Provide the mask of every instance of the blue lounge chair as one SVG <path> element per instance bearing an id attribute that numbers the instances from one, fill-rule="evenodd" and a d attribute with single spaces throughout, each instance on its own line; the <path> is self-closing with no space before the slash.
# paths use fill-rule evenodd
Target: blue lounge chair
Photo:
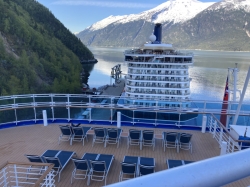
<path id="1" fill-rule="evenodd" d="M 183 160 L 183 162 L 185 165 L 188 164 L 194 163 L 194 161 L 191 161 Z"/>
<path id="2" fill-rule="evenodd" d="M 122 165 L 122 169 L 120 172 L 119 180 L 122 181 L 124 179 L 130 179 L 128 178 L 124 178 L 126 177 L 122 176 L 128 172 L 127 174 L 130 175 L 134 175 L 132 176 L 137 177 L 138 175 L 138 171 L 139 157 L 133 156 L 124 156 L 123 162 L 121 162 L 125 164 Z M 133 169 L 135 165 L 135 172 Z M 123 169 L 124 169 L 126 170 L 123 171 Z"/>
<path id="3" fill-rule="evenodd" d="M 48 163 L 53 163 L 54 165 L 53 169 L 56 170 L 56 175 L 59 174 L 58 178 L 58 182 L 60 181 L 60 177 L 61 173 L 65 167 L 71 159 L 75 154 L 75 152 L 69 151 L 57 151 L 59 152 L 55 155 L 50 157 L 51 156 L 45 156 L 49 154 L 44 154 L 42 155 L 44 160 Z M 54 150 L 50 150 L 48 151 L 52 151 Z"/>
<path id="4" fill-rule="evenodd" d="M 173 167 L 178 167 L 183 165 L 183 161 L 181 160 L 177 160 L 167 159 L 167 161 L 168 169 L 175 168 Z"/>
<path id="5" fill-rule="evenodd" d="M 59 125 L 59 127 L 61 131 L 61 136 L 60 134 L 58 144 L 60 144 L 60 141 L 70 141 L 70 145 L 72 145 L 72 131 L 70 126 L 66 125 Z"/>
<path id="6" fill-rule="evenodd" d="M 44 163 L 44 160 L 42 159 L 43 158 L 37 155 L 25 155 L 30 162 L 43 163 Z M 28 173 L 32 170 L 33 171 L 38 171 L 40 173 L 44 173 L 42 172 L 46 170 L 44 166 L 39 167 L 39 166 L 34 168 L 33 166 L 30 166 L 27 173 Z M 28 177 L 28 176 L 29 175 L 25 176 Z"/>
<path id="7" fill-rule="evenodd" d="M 163 139 L 164 153 L 166 149 L 166 147 L 169 148 L 176 148 L 177 150 L 177 152 L 179 152 L 178 137 L 178 133 L 176 132 L 163 132 Z"/>
<path id="8" fill-rule="evenodd" d="M 104 143 L 104 147 L 105 147 L 106 135 L 107 137 L 106 129 L 102 128 L 94 128 L 94 135 L 92 145 L 93 148 L 95 142 L 96 143 Z"/>
<path id="9" fill-rule="evenodd" d="M 85 179 L 87 177 L 90 170 L 89 165 L 87 160 L 83 159 L 72 159 L 72 160 L 74 163 L 75 168 L 74 169 L 72 173 L 71 180 L 71 184 L 73 183 L 73 179 Z"/>
<path id="10" fill-rule="evenodd" d="M 117 144 L 117 149 L 119 146 L 120 142 L 120 138 L 122 130 L 123 129 L 112 128 L 108 128 L 107 131 L 107 136 L 105 140 L 105 148 L 107 144 Z"/>
<path id="11" fill-rule="evenodd" d="M 139 166 L 139 176 L 141 176 L 153 173 L 155 172 L 155 160 L 154 158 L 140 157 Z"/>
<path id="12" fill-rule="evenodd" d="M 44 162 L 42 158 L 43 157 L 41 157 L 37 155 L 25 155 L 30 162 L 34 162 L 43 163 Z"/>
<path id="13" fill-rule="evenodd" d="M 179 141 L 179 145 L 180 149 L 186 150 L 190 150 L 191 154 L 192 152 L 192 144 L 191 142 L 192 134 L 182 133 L 180 135 Z"/>
<path id="14" fill-rule="evenodd" d="M 153 151 L 155 147 L 155 142 L 154 131 L 152 130 L 143 130 L 142 135 L 142 146 L 151 146 L 153 147 Z"/>
<path id="15" fill-rule="evenodd" d="M 98 181 L 102 181 L 105 180 L 105 186 L 106 184 L 107 176 L 111 166 L 112 162 L 114 159 L 114 155 L 112 155 L 100 154 L 96 160 L 95 161 L 91 160 L 90 161 L 90 166 L 89 179 L 87 184 L 89 185 L 90 184 L 90 180 Z"/>
<path id="16" fill-rule="evenodd" d="M 134 179 L 135 178 L 137 174 L 136 175 L 137 171 L 137 163 L 130 163 L 122 162 L 121 165 L 121 169 L 119 177 L 119 181 L 124 181 L 122 180 L 126 179 L 124 180 L 131 179 L 131 177 L 131 175 Z M 130 176 L 130 177 L 124 177 L 124 175 L 126 176 Z"/>
<path id="17" fill-rule="evenodd" d="M 131 129 L 130 128 L 129 133 L 127 144 L 127 148 L 129 148 L 130 145 L 139 145 L 140 147 L 140 149 L 142 149 L 141 147 L 141 143 L 142 139 L 141 132 L 140 130 Z"/>
<path id="18" fill-rule="evenodd" d="M 91 130 L 90 129 L 90 127 L 83 127 L 80 126 L 76 127 L 71 127 L 72 131 L 72 142 L 75 141 L 83 142 L 83 147 L 84 145 L 84 138 L 85 140 L 85 137 L 88 142 L 87 135 L 87 131 Z"/>

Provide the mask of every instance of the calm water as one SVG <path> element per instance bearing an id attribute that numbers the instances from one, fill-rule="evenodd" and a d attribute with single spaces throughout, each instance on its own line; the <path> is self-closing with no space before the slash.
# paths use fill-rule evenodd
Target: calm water
<path id="1" fill-rule="evenodd" d="M 248 69 L 250 65 L 250 52 L 232 52 L 210 51 L 192 51 L 194 54 L 194 64 L 189 70 L 190 78 L 192 78 L 191 85 L 191 98 L 195 100 L 222 100 L 224 92 L 225 85 L 228 69 L 230 66 L 231 68 L 235 67 L 235 63 L 238 63 L 239 74 L 238 75 L 238 89 L 242 91 Z M 124 60 L 123 52 L 126 48 L 90 48 L 96 58 L 98 59 L 98 63 L 93 66 L 95 67 L 88 66 L 84 68 L 88 71 L 90 71 L 90 75 L 88 81 L 89 87 L 99 87 L 106 84 L 110 84 L 110 78 L 111 68 L 118 64 L 121 64 L 122 71 L 125 75 L 127 71 L 126 63 L 122 61 Z M 250 102 L 250 88 L 248 88 L 245 97 L 244 101 Z"/>

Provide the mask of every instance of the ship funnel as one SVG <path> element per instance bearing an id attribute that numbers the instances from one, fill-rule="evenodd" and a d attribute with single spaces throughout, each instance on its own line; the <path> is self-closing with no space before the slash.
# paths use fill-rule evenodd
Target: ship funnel
<path id="1" fill-rule="evenodd" d="M 154 34 L 156 37 L 156 38 L 155 42 L 152 43 L 156 44 L 160 44 L 162 39 L 162 24 L 158 23 L 156 24 L 155 25 L 154 30 Z"/>

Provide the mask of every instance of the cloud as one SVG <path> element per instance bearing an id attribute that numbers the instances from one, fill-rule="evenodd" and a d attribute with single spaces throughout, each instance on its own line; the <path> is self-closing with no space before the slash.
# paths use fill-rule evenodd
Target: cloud
<path id="1" fill-rule="evenodd" d="M 107 7 L 125 8 L 151 8 L 157 6 L 156 4 L 138 3 L 121 2 L 109 1 L 102 1 L 84 0 L 59 0 L 55 1 L 51 4 L 58 5 L 68 5 L 77 6 L 81 5 L 90 6 Z"/>

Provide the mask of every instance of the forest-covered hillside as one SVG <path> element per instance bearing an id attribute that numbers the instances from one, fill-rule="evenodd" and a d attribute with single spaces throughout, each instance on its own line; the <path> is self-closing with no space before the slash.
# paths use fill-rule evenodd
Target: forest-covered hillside
<path id="1" fill-rule="evenodd" d="M 61 93 L 79 93 L 81 84 L 80 77 L 81 65 L 79 60 L 85 60 L 94 59 L 93 55 L 87 47 L 83 45 L 79 39 L 60 23 L 48 9 L 36 1 L 34 0 L 27 0 L 23 1 L 17 0 L 0 0 L 0 86 L 1 95 L 23 94 L 32 93 L 48 93 L 52 92 Z"/>

